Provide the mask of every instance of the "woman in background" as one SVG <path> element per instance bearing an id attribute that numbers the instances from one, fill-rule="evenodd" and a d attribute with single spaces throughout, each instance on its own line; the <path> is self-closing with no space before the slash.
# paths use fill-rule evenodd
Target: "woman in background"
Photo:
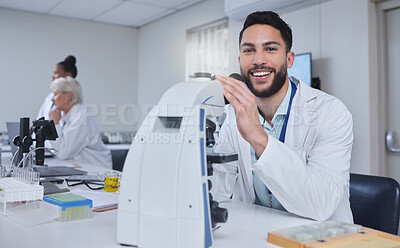
<path id="1" fill-rule="evenodd" d="M 65 59 L 54 66 L 53 70 L 52 81 L 60 77 L 65 77 L 70 76 L 68 77 L 76 78 L 77 74 L 76 59 L 74 56 L 70 55 L 65 58 Z M 54 105 L 52 101 L 53 95 L 53 93 L 50 93 L 46 98 L 41 107 L 38 114 L 37 119 L 38 119 L 44 116 L 47 121 L 49 118 L 49 113 L 54 107 Z"/>
<path id="2" fill-rule="evenodd" d="M 98 128 L 93 117 L 87 115 L 87 107 L 82 104 L 82 91 L 78 82 L 73 77 L 59 77 L 52 82 L 51 87 L 53 91 L 53 96 L 52 101 L 54 104 L 55 109 L 49 112 L 49 119 L 53 120 L 59 137 L 54 141 L 50 141 L 52 147 L 58 150 L 57 158 L 77 161 L 75 162 L 95 165 L 99 165 L 111 169 L 112 165 L 111 154 L 102 141 L 100 135 Z"/>

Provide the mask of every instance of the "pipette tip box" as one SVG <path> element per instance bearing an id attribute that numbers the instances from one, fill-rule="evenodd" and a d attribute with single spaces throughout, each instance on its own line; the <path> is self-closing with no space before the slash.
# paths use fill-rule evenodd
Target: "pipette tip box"
<path id="1" fill-rule="evenodd" d="M 60 214 L 58 220 L 64 222 L 83 219 L 92 218 L 92 200 L 70 193 L 65 194 L 55 194 L 43 197 L 43 200 L 47 202 L 55 205 L 59 207 Z"/>

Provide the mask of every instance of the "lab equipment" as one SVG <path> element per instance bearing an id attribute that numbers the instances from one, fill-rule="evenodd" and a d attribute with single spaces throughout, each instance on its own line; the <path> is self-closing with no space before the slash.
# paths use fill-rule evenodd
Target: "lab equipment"
<path id="1" fill-rule="evenodd" d="M 231 77 L 235 79 L 243 82 L 244 80 L 242 76 L 238 73 L 233 73 L 228 76 Z M 230 103 L 226 98 L 224 95 L 224 100 L 225 104 L 230 104 Z"/>
<path id="2" fill-rule="evenodd" d="M 29 149 L 35 140 L 36 142 L 36 151 L 35 161 L 36 165 L 44 165 L 44 144 L 45 140 L 55 140 L 58 136 L 53 120 L 44 120 L 44 117 L 34 121 L 32 126 L 29 130 L 29 118 L 24 118 L 20 118 L 20 135 L 13 138 L 13 143 L 19 147 L 18 152 L 17 160 L 16 164 L 18 165 L 23 158 L 23 153 L 30 153 Z M 32 138 L 32 133 L 35 133 L 35 139 Z"/>
<path id="3" fill-rule="evenodd" d="M 123 170 L 119 196 L 117 231 L 117 243 L 142 247 L 175 247 L 179 248 L 188 247 L 211 247 L 212 243 L 210 202 L 206 160 L 206 120 L 220 116 L 223 112 L 225 105 L 220 82 L 214 81 L 209 73 L 197 73 L 188 81 L 179 83 L 171 87 L 162 97 L 157 106 L 152 109 L 145 119 L 137 133 L 127 156 Z M 227 211 L 223 208 L 222 217 L 226 221 Z"/>
<path id="4" fill-rule="evenodd" d="M 118 192 L 118 190 L 120 183 L 120 173 L 116 171 L 110 171 L 104 173 L 104 190 L 107 192 Z"/>
<path id="5" fill-rule="evenodd" d="M 24 117 L 26 118 L 20 118 L 20 129 L 19 136 L 12 137 L 12 138 L 10 136 L 10 140 L 12 139 L 12 143 L 18 147 L 17 153 L 13 155 L 18 157 L 17 158 L 16 164 L 18 165 L 22 159 L 23 157 L 23 153 L 29 153 L 29 148 L 32 143 L 31 140 L 29 133 L 29 118 Z M 11 161 L 14 162 L 14 160 Z"/>
<path id="6" fill-rule="evenodd" d="M 285 248 L 322 248 L 339 247 L 343 248 L 364 247 L 385 247 L 389 248 L 399 247 L 400 243 L 400 237 L 387 233 L 368 228 L 363 227 L 360 225 L 334 221 L 327 221 L 306 225 L 286 228 L 273 232 L 268 232 L 268 242 Z"/>
<path id="7" fill-rule="evenodd" d="M 19 179 L 19 180 L 28 184 L 31 184 L 38 185 L 40 180 L 39 175 L 39 173 L 29 169 L 30 168 L 13 167 L 11 173 L 11 177 Z"/>
<path id="8" fill-rule="evenodd" d="M 2 208 L 2 212 L 5 216 L 7 213 L 7 205 L 9 202 L 9 205 L 14 203 L 32 201 L 41 200 L 43 196 L 43 186 L 39 185 L 39 174 L 28 167 L 19 167 L 13 166 L 7 169 L 6 167 L 0 165 L 0 203 L 4 203 L 0 207 Z M 29 158 L 28 154 L 24 154 L 25 158 L 21 162 L 29 163 Z"/>
<path id="9" fill-rule="evenodd" d="M 0 165 L 0 178 L 6 177 L 8 174 L 7 168 L 4 166 Z"/>
<path id="10" fill-rule="evenodd" d="M 8 210 L 7 214 L 7 218 L 12 220 L 26 227 L 27 227 L 51 221 L 59 217 L 59 211 L 57 207 L 53 205 L 46 202 L 40 201 L 35 201 L 24 204 L 19 205 Z"/>
<path id="11" fill-rule="evenodd" d="M 36 184 L 30 184 L 20 180 L 28 175 L 22 175 L 27 172 L 22 170 L 21 175 L 17 173 L 15 177 L 10 177 L 0 178 L 0 203 L 2 203 L 2 214 L 5 215 L 7 214 L 7 203 L 32 201 L 39 200 L 43 199 L 43 186 Z M 17 177 L 20 176 L 21 178 Z"/>
<path id="12" fill-rule="evenodd" d="M 43 197 L 43 200 L 59 207 L 59 216 L 58 220 L 62 222 L 91 218 L 92 216 L 92 200 L 70 193 L 66 193 L 62 194 L 55 194 Z"/>
<path id="13" fill-rule="evenodd" d="M 213 174 L 213 164 L 220 164 L 238 160 L 238 154 L 229 154 L 209 153 L 211 154 L 207 154 L 207 172 L 208 176 L 212 176 Z M 217 227 L 217 223 L 225 223 L 227 219 L 228 215 L 227 210 L 219 207 L 219 203 L 215 201 L 213 201 L 212 194 L 209 194 L 210 207 L 211 215 L 211 222 L 213 230 Z M 208 190 L 211 190 L 212 186 L 212 184 L 210 180 L 208 180 Z"/>
<path id="14" fill-rule="evenodd" d="M 291 247 L 292 244 L 294 248 L 295 247 L 306 247 L 304 242 L 317 241 L 323 243 L 331 237 L 341 236 L 339 235 L 354 233 L 358 233 L 362 231 L 362 225 L 352 224 L 336 221 L 326 221 L 324 222 L 314 223 L 312 224 L 293 227 L 281 229 L 274 232 L 268 233 L 268 242 L 281 246 L 286 247 Z M 288 240 L 291 245 L 287 246 Z"/>
<path id="15" fill-rule="evenodd" d="M 30 131 L 35 133 L 36 141 L 36 148 L 44 148 L 45 142 L 45 140 L 54 140 L 59 137 L 58 136 L 53 120 L 45 120 L 43 116 L 42 118 L 39 119 L 34 121 Z M 35 161 L 36 159 L 36 165 L 44 165 L 44 153 L 45 153 L 44 149 L 37 149 L 36 152 Z"/>
<path id="16" fill-rule="evenodd" d="M 63 183 L 64 179 L 62 178 L 52 177 L 49 177 L 45 178 L 41 178 L 40 181 L 41 184 L 47 182 L 60 184 Z"/>

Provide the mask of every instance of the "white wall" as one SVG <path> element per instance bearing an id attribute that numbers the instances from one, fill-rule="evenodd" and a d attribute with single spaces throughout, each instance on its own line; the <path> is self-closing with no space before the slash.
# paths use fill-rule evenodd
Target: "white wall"
<path id="1" fill-rule="evenodd" d="M 143 27 L 139 31 L 138 83 L 138 105 L 141 110 L 141 119 L 142 121 L 149 110 L 149 106 L 155 105 L 160 99 L 163 93 L 174 84 L 185 80 L 186 30 L 195 27 L 223 18 L 225 16 L 224 11 L 223 0 L 207 0 L 198 4 L 161 19 Z"/>
<path id="2" fill-rule="evenodd" d="M 301 10 L 282 15 L 283 19 L 292 25 L 294 32 L 294 45 L 293 50 L 300 53 L 311 51 L 313 58 L 313 76 L 319 76 L 321 80 L 321 89 L 337 97 L 343 101 L 353 115 L 354 131 L 354 141 L 351 164 L 351 172 L 370 174 L 373 170 L 371 162 L 371 149 L 370 144 L 374 142 L 371 136 L 371 126 L 370 91 L 369 56 L 370 51 L 368 25 L 369 12 L 368 7 L 368 0 L 335 0 Z"/>
<path id="3" fill-rule="evenodd" d="M 292 26 L 294 39 L 293 50 L 297 53 L 312 52 L 313 62 L 313 77 L 320 77 L 323 90 L 337 97 L 343 101 L 353 115 L 354 127 L 354 142 L 351 166 L 351 171 L 368 174 L 374 172 L 377 165 L 372 165 L 373 153 L 371 146 L 375 141 L 372 135 L 373 129 L 370 100 L 371 96 L 370 87 L 377 83 L 370 79 L 369 64 L 370 57 L 369 30 L 369 0 L 333 0 L 327 2 L 287 13 L 280 14 L 282 18 Z M 140 29 L 139 39 L 138 104 L 156 104 L 164 92 L 174 83 L 184 80 L 185 58 L 185 35 L 186 29 L 224 17 L 222 0 L 209 0 L 176 14 L 162 19 Z M 229 20 L 229 42 L 230 62 L 229 67 L 231 71 L 239 71 L 237 59 L 238 53 L 238 35 L 244 21 Z M 142 116 L 146 112 L 142 111 Z"/>
<path id="4" fill-rule="evenodd" d="M 40 106 L 50 90 L 50 86 L 53 66 L 64 59 L 67 55 L 72 54 L 77 58 L 78 73 L 77 80 L 82 84 L 85 102 L 92 107 L 93 114 L 96 108 L 99 110 L 95 117 L 101 131 L 134 131 L 134 126 L 132 122 L 132 105 L 136 105 L 136 90 L 138 33 L 137 29 L 128 28 L 91 22 L 11 10 L 0 8 L 0 31 L 1 35 L 0 44 L 0 87 L 1 91 L 0 104 L 1 108 L 0 121 L 0 131 L 6 131 L 5 121 L 19 121 L 19 118 L 24 116 L 35 118 Z M 127 110 L 127 116 L 120 116 L 118 111 Z"/>

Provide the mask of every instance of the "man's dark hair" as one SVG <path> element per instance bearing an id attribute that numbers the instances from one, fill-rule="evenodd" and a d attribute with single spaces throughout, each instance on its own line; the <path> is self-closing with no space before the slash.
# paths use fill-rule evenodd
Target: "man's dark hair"
<path id="1" fill-rule="evenodd" d="M 72 55 L 70 55 L 66 57 L 64 61 L 58 63 L 58 65 L 62 68 L 65 73 L 71 73 L 71 74 L 74 79 L 77 75 L 77 68 L 75 64 L 76 64 L 76 58 Z"/>
<path id="2" fill-rule="evenodd" d="M 286 48 L 286 52 L 290 52 L 292 45 L 292 31 L 290 27 L 287 23 L 283 21 L 277 13 L 270 11 L 258 11 L 248 15 L 245 21 L 242 29 L 239 36 L 239 48 L 240 46 L 244 30 L 253 25 L 260 24 L 270 25 L 280 31 L 281 36 L 283 40 L 285 43 Z"/>

